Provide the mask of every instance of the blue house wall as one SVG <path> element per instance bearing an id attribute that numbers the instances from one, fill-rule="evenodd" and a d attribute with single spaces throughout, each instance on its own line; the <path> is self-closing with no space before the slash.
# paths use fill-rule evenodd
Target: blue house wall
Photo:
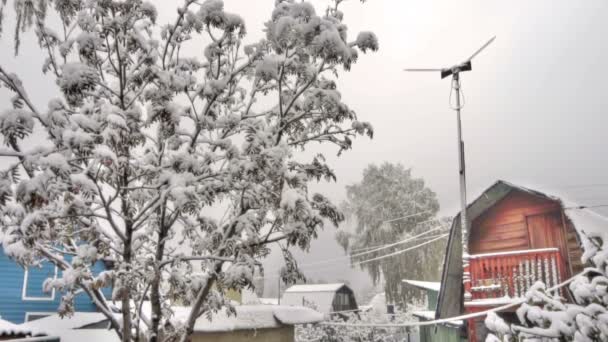
<path id="1" fill-rule="evenodd" d="M 18 324 L 25 322 L 28 314 L 32 318 L 55 313 L 59 306 L 63 294 L 56 290 L 54 296 L 50 293 L 45 293 L 42 289 L 42 285 L 46 279 L 55 275 L 55 265 L 46 262 L 41 268 L 30 268 L 27 272 L 27 280 L 25 275 L 27 271 L 7 257 L 0 246 L 0 318 Z M 86 293 L 81 292 L 74 298 L 75 311 L 86 312 L 93 312 L 98 311 Z M 93 268 L 94 274 L 97 274 L 105 269 L 103 262 L 99 262 Z M 111 294 L 111 289 L 107 288 L 102 290 L 107 299 Z M 61 277 L 61 271 L 57 269 L 57 276 Z"/>

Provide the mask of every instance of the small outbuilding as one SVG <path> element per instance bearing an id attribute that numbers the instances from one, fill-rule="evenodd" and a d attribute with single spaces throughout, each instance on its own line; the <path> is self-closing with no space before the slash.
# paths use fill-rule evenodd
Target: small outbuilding
<path id="1" fill-rule="evenodd" d="M 324 314 L 329 314 L 350 311 L 357 311 L 358 308 L 354 293 L 350 287 L 342 283 L 336 283 L 334 284 L 324 284 L 296 285 L 292 286 L 285 291 L 281 300 L 281 305 L 293 305 L 311 307 Z"/>

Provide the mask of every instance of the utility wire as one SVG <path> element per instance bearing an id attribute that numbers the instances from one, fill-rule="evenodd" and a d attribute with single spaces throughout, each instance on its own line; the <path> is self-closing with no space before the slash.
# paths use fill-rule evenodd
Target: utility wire
<path id="1" fill-rule="evenodd" d="M 396 246 L 396 245 L 414 241 L 419 240 L 434 238 L 441 234 L 436 234 L 429 236 L 410 238 L 406 240 L 397 243 L 372 251 L 366 252 L 350 255 L 346 255 L 346 256 L 329 259 L 321 260 L 317 262 L 302 264 L 298 266 L 299 268 L 303 267 L 307 267 L 320 265 L 330 263 L 334 263 L 341 260 L 350 259 L 354 257 L 358 257 L 364 255 L 370 254 L 379 250 L 388 248 Z M 432 232 L 430 231 L 424 234 Z"/>
<path id="2" fill-rule="evenodd" d="M 355 266 L 371 262 L 402 254 L 411 250 L 416 249 L 449 236 L 449 234 L 444 234 L 432 240 L 431 240 L 412 247 L 402 250 L 386 255 L 366 260 L 352 264 Z"/>
<path id="3" fill-rule="evenodd" d="M 363 247 L 352 249 L 351 248 L 351 253 L 354 252 L 364 251 L 379 247 L 386 246 L 390 244 L 377 244 L 379 245 L 374 245 Z M 429 219 L 431 220 L 422 221 L 417 223 L 416 226 L 417 227 L 422 224 L 425 223 L 436 221 L 436 219 Z"/>
<path id="4" fill-rule="evenodd" d="M 401 250 L 385 255 L 357 262 L 351 264 L 351 267 L 356 266 L 375 261 L 402 254 L 412 250 L 417 249 L 426 245 L 444 238 L 450 234 L 443 234 L 438 237 L 420 244 Z M 317 273 L 320 271 L 324 271 L 328 268 L 327 267 L 318 268 L 312 271 L 311 271 L 305 273 Z M 280 276 L 266 277 L 260 277 L 253 278 L 256 279 L 275 279 Z M 335 267 L 337 265 L 327 265 L 331 268 Z"/>
<path id="5" fill-rule="evenodd" d="M 422 212 L 411 214 L 404 216 L 392 219 L 386 220 L 381 222 L 381 224 L 388 223 L 412 217 L 421 215 L 423 214 L 432 212 L 431 210 L 427 210 Z"/>

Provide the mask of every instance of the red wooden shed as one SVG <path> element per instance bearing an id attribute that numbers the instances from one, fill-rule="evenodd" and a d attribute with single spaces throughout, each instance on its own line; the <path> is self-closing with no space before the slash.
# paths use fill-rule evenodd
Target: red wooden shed
<path id="1" fill-rule="evenodd" d="M 499 180 L 467 206 L 467 215 L 470 222 L 470 230 L 468 236 L 469 264 L 466 271 L 463 267 L 461 229 L 459 215 L 453 220 L 444 265 L 436 313 L 436 318 L 447 318 L 473 312 L 482 311 L 510 302 L 522 296 L 537 281 L 542 281 L 549 287 L 556 285 L 582 270 L 581 227 L 576 227 L 568 210 L 581 210 L 577 207 L 566 206 L 560 198 Z M 474 320 L 469 320 L 465 332 L 470 342 L 483 342 L 487 333 L 482 318 Z M 604 229 L 608 229 L 608 220 L 602 217 L 599 221 Z M 562 295 L 568 298 L 569 293 L 562 291 Z"/>

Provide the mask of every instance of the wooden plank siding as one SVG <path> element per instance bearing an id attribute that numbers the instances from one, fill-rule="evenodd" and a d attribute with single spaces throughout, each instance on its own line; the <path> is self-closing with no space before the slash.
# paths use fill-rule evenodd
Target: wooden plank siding
<path id="1" fill-rule="evenodd" d="M 42 285 L 49 275 L 52 277 L 50 270 L 54 270 L 54 266 L 46 262 L 42 268 L 28 273 L 27 297 L 23 299 L 23 289 L 25 277 L 25 270 L 4 254 L 0 246 L 0 318 L 16 324 L 24 323 L 27 313 L 34 314 L 51 314 L 56 313 L 62 297 L 62 293 L 58 291 L 53 295 L 42 291 Z M 85 293 L 82 292 L 75 296 L 74 302 L 75 310 L 83 312 L 96 312 L 96 307 Z M 97 274 L 105 269 L 103 263 L 99 262 L 93 268 L 93 272 Z M 106 297 L 110 299 L 111 293 L 111 288 L 104 288 L 103 292 Z M 29 297 L 39 297 L 39 299 L 26 299 Z M 58 276 L 61 277 L 61 271 L 58 271 Z"/>
<path id="2" fill-rule="evenodd" d="M 537 196 L 524 192 L 514 190 L 497 203 L 472 221 L 469 242 L 469 254 L 475 254 L 499 252 L 554 247 L 559 248 L 566 265 L 567 276 L 582 268 L 580 258 L 582 253 L 574 227 L 570 224 L 566 224 L 566 230 L 563 225 L 565 221 L 559 202 Z"/>

